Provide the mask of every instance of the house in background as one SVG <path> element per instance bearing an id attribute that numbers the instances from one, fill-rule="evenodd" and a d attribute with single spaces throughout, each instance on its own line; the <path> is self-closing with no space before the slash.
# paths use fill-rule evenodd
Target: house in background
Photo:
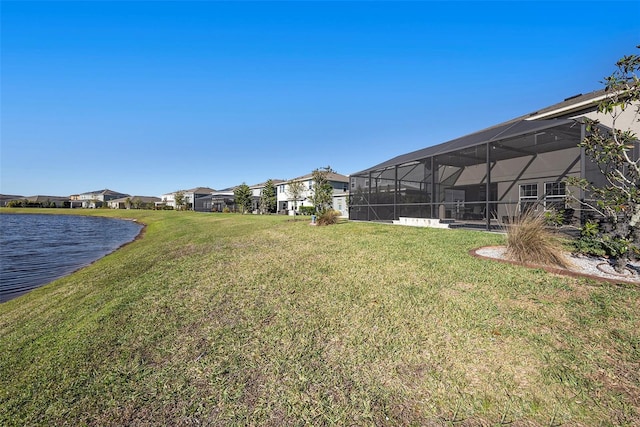
<path id="1" fill-rule="evenodd" d="M 188 190 L 180 190 L 170 193 L 163 194 L 161 197 L 161 201 L 156 203 L 156 207 L 169 206 L 175 209 L 177 208 L 175 200 L 175 195 L 180 192 L 183 192 L 185 206 L 187 210 L 204 211 L 210 211 L 211 209 L 209 204 L 207 209 L 207 203 L 210 203 L 210 197 L 208 200 L 207 196 L 210 196 L 215 190 L 208 187 L 198 187 Z"/>
<path id="2" fill-rule="evenodd" d="M 215 190 L 211 188 L 207 187 L 198 187 L 193 189 L 187 190 L 185 192 L 185 198 L 187 203 L 191 205 L 191 209 L 195 211 L 202 212 L 211 212 L 211 206 L 210 201 L 207 200 L 212 194 Z"/>
<path id="3" fill-rule="evenodd" d="M 97 208 L 103 206 L 107 202 L 115 199 L 129 197 L 129 194 L 121 193 L 106 189 L 102 190 L 94 191 L 80 194 L 76 197 L 75 196 L 70 197 L 71 202 L 71 207 L 75 207 L 73 202 L 78 202 L 84 208 Z"/>
<path id="4" fill-rule="evenodd" d="M 265 182 L 251 186 L 250 187 L 252 194 L 252 204 L 251 211 L 254 213 L 260 213 L 260 202 L 262 194 L 262 191 L 265 187 L 266 181 Z M 284 180 L 278 179 L 271 179 L 276 191 L 277 196 L 277 186 L 284 182 Z M 277 205 L 276 210 L 277 212 Z"/>
<path id="5" fill-rule="evenodd" d="M 37 195 L 24 198 L 30 204 L 36 206 L 47 207 L 64 208 L 70 206 L 70 202 L 69 197 L 40 195 Z"/>
<path id="6" fill-rule="evenodd" d="M 211 194 L 211 200 L 210 211 L 215 212 L 223 212 L 227 210 L 232 212 L 235 211 L 235 200 L 234 189 L 237 187 L 231 187 L 216 191 Z"/>
<path id="7" fill-rule="evenodd" d="M 235 195 L 234 191 L 238 187 L 236 186 L 213 192 L 211 198 L 212 200 L 211 211 L 216 212 L 221 212 L 228 210 L 232 212 L 236 212 Z M 260 212 L 260 202 L 262 191 L 266 185 L 266 181 L 262 183 L 249 186 L 252 193 L 252 202 L 250 211 L 256 214 Z M 272 179 L 272 181 L 277 190 L 278 185 L 285 181 L 277 179 Z"/>
<path id="8" fill-rule="evenodd" d="M 437 222 L 463 222 L 489 229 L 529 208 L 562 210 L 568 208 L 565 178 L 572 176 L 583 178 L 596 183 L 603 183 L 603 178 L 596 165 L 587 158 L 578 144 L 586 134 L 585 117 L 599 120 L 604 127 L 612 127 L 610 117 L 597 113 L 597 105 L 605 96 L 604 90 L 571 97 L 559 103 L 530 114 L 450 141 L 398 156 L 362 171 L 350 175 L 350 220 L 391 221 L 424 225 Z M 618 119 L 617 127 L 640 132 L 635 108 L 627 108 Z M 632 155 L 638 160 L 640 148 L 636 140 Z M 579 198 L 586 199 L 586 195 L 576 189 Z M 576 218 L 582 213 L 576 208 Z"/>
<path id="9" fill-rule="evenodd" d="M 108 206 L 113 209 L 153 209 L 156 203 L 161 201 L 160 197 L 146 196 L 132 196 L 130 197 L 120 198 L 111 200 L 107 202 Z"/>
<path id="10" fill-rule="evenodd" d="M 14 200 L 23 200 L 25 196 L 17 195 L 12 195 L 0 194 L 0 207 L 5 207 L 10 202 Z"/>
<path id="11" fill-rule="evenodd" d="M 293 214 L 295 208 L 299 208 L 302 206 L 313 206 L 309 198 L 312 194 L 312 190 L 314 183 L 313 178 L 313 174 L 308 174 L 303 176 L 279 183 L 276 187 L 277 202 L 278 208 L 278 212 L 283 213 Z M 328 173 L 327 178 L 333 189 L 334 198 L 339 194 L 343 194 L 348 192 L 349 180 L 347 176 L 336 173 Z M 298 197 L 295 201 L 289 191 L 289 187 L 292 182 L 301 182 L 304 188 L 299 198 Z M 334 207 L 335 210 L 335 202 Z"/>
<path id="12" fill-rule="evenodd" d="M 349 191 L 335 191 L 333 195 L 333 210 L 340 212 L 340 218 L 348 218 L 349 214 Z"/>
<path id="13" fill-rule="evenodd" d="M 69 207 L 72 208 L 81 208 L 82 206 L 82 202 L 80 199 L 80 195 L 78 194 L 73 194 L 69 196 Z"/>
<path id="14" fill-rule="evenodd" d="M 70 206 L 70 201 L 69 197 L 56 196 L 38 195 L 26 197 L 17 195 L 0 195 L 0 206 L 7 206 L 12 201 L 17 201 L 22 203 L 26 207 L 30 207 L 61 208 Z"/>

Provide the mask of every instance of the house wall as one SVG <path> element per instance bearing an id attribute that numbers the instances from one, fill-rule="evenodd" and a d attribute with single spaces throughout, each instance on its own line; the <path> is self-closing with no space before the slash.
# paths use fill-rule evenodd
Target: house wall
<path id="1" fill-rule="evenodd" d="M 176 208 L 175 199 L 175 194 L 173 193 L 169 193 L 161 196 L 162 201 L 166 206 L 170 206 L 174 208 L 175 209 Z"/>
<path id="2" fill-rule="evenodd" d="M 283 183 L 276 186 L 277 206 L 278 204 L 277 211 L 281 213 L 288 210 L 290 214 L 294 207 L 294 202 L 290 198 L 288 191 L 289 187 L 288 183 Z M 312 195 L 313 181 L 312 179 L 305 179 L 300 181 L 302 181 L 304 188 L 299 199 L 295 205 L 298 207 L 305 206 L 313 206 L 312 202 L 309 200 Z M 348 189 L 349 183 L 340 181 L 329 181 L 329 182 L 333 189 L 334 196 L 349 190 Z"/>
<path id="3" fill-rule="evenodd" d="M 280 213 L 289 209 L 288 199 L 289 197 L 287 192 L 288 186 L 286 183 L 282 183 L 276 186 L 276 191 L 277 207 L 276 211 Z"/>
<path id="4" fill-rule="evenodd" d="M 348 196 L 345 194 L 341 194 L 337 195 L 334 195 L 333 202 L 333 207 L 332 205 L 333 210 L 340 212 L 340 217 L 347 218 L 349 214 L 348 209 L 348 205 L 347 200 Z"/>
<path id="5" fill-rule="evenodd" d="M 626 108 L 623 112 L 618 107 L 616 110 L 617 116 L 615 123 L 615 127 L 618 129 L 630 129 L 638 135 L 640 135 L 640 115 L 637 110 L 638 104 Z M 613 117 L 609 114 L 598 113 L 596 110 L 588 113 L 572 117 L 575 118 L 586 117 L 595 120 L 599 120 L 600 123 L 610 128 L 614 126 L 614 122 Z"/>
<path id="6" fill-rule="evenodd" d="M 253 187 L 252 189 L 251 187 L 252 197 L 252 205 L 251 209 L 252 213 L 257 214 L 260 212 L 260 202 L 261 194 L 263 187 Z"/>
<path id="7" fill-rule="evenodd" d="M 126 209 L 126 207 L 124 202 L 110 201 L 107 204 L 109 208 L 114 209 Z"/>
<path id="8" fill-rule="evenodd" d="M 498 187 L 498 201 L 507 203 L 498 205 L 498 218 L 514 215 L 520 197 L 519 192 L 520 184 L 537 184 L 539 198 L 544 194 L 544 183 L 567 179 L 570 176 L 580 177 L 581 173 L 580 166 L 580 159 L 581 151 L 579 147 L 568 149 L 540 154 L 533 159 L 529 158 L 520 158 L 507 160 L 498 163 L 492 172 L 492 182 L 496 182 Z M 525 169 L 526 165 L 530 160 L 531 164 Z M 514 175 L 513 171 L 523 171 Z"/>
<path id="9" fill-rule="evenodd" d="M 175 200 L 175 193 L 168 193 L 161 196 L 162 200 L 167 206 L 171 206 L 175 209 L 177 208 Z M 188 209 L 193 209 L 194 193 L 184 192 L 184 202 Z"/>

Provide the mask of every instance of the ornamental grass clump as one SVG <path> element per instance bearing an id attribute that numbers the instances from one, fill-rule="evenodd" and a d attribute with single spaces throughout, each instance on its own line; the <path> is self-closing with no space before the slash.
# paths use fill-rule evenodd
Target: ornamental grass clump
<path id="1" fill-rule="evenodd" d="M 329 209 L 320 215 L 318 219 L 317 224 L 321 226 L 326 225 L 332 225 L 337 223 L 340 216 L 340 212 L 338 211 Z"/>
<path id="2" fill-rule="evenodd" d="M 546 222 L 544 216 L 533 211 L 527 211 L 516 219 L 507 229 L 507 256 L 514 261 L 539 265 L 553 266 L 567 268 L 570 264 L 564 254 L 562 243 L 555 232 L 551 230 L 546 226 Z"/>

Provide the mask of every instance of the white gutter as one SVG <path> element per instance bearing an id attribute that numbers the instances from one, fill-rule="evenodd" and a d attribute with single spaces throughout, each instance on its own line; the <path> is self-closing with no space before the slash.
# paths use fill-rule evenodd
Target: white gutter
<path id="1" fill-rule="evenodd" d="M 525 120 L 536 120 L 544 118 L 550 116 L 570 111 L 575 109 L 579 109 L 581 108 L 600 101 L 607 98 L 608 94 L 605 94 L 576 104 L 572 104 L 565 107 L 540 114 L 526 118 Z"/>

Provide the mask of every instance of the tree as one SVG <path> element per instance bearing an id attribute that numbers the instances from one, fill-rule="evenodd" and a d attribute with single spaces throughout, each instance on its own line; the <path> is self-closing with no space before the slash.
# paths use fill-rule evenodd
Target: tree
<path id="1" fill-rule="evenodd" d="M 186 203 L 185 195 L 183 191 L 178 191 L 174 194 L 174 198 L 177 210 L 182 210 L 184 207 Z"/>
<path id="2" fill-rule="evenodd" d="M 252 200 L 252 192 L 250 188 L 246 183 L 242 183 L 242 184 L 234 189 L 235 204 L 240 207 L 242 214 L 246 213 L 250 209 Z"/>
<path id="3" fill-rule="evenodd" d="M 261 191 L 260 200 L 260 209 L 261 213 L 272 213 L 276 211 L 277 205 L 277 201 L 276 188 L 272 180 L 268 179 Z"/>
<path id="4" fill-rule="evenodd" d="M 331 208 L 333 203 L 333 188 L 330 183 L 328 178 L 330 173 L 335 173 L 335 171 L 329 166 L 321 168 L 315 169 L 312 173 L 313 184 L 311 190 L 311 194 L 310 199 L 317 212 L 321 214 Z"/>
<path id="5" fill-rule="evenodd" d="M 634 158 L 634 146 L 637 151 L 638 137 L 629 129 L 619 129 L 617 122 L 623 112 L 636 104 L 636 115 L 634 119 L 640 121 L 637 117 L 640 112 L 640 83 L 637 75 L 640 70 L 640 55 L 628 55 L 616 62 L 617 70 L 604 80 L 606 97 L 598 104 L 598 111 L 611 117 L 612 128 L 602 127 L 598 120 L 585 119 L 587 135 L 578 146 L 584 148 L 586 154 L 599 168 L 606 181 L 603 185 L 596 185 L 584 179 L 570 178 L 567 182 L 585 191 L 593 202 L 578 199 L 575 195 L 571 195 L 573 199 L 595 211 L 602 219 L 600 226 L 594 234 L 596 239 L 614 262 L 615 269 L 620 272 L 625 268 L 629 259 L 640 259 L 640 157 Z"/>
<path id="6" fill-rule="evenodd" d="M 287 193 L 294 203 L 294 207 L 293 211 L 295 217 L 297 209 L 297 204 L 298 200 L 301 200 L 302 194 L 305 189 L 304 185 L 302 181 L 290 181 L 287 186 Z"/>

